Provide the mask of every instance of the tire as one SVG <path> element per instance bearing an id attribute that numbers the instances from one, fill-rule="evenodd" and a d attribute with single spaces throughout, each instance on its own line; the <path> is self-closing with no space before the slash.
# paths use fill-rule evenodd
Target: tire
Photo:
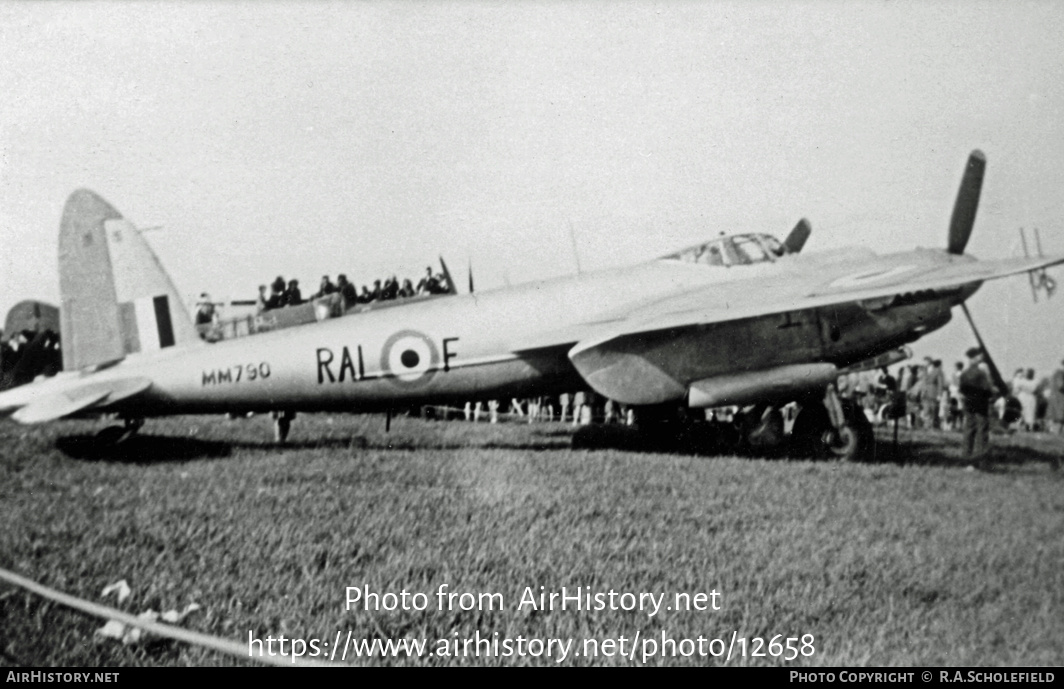
<path id="1" fill-rule="evenodd" d="M 829 431 L 825 437 L 830 439 L 825 444 L 833 456 L 844 461 L 856 461 L 861 455 L 861 439 L 859 431 L 850 424 L 846 424 L 842 428 Z"/>
<path id="2" fill-rule="evenodd" d="M 826 450 L 823 440 L 825 433 L 831 429 L 831 424 L 826 409 L 818 401 L 801 407 L 792 427 L 791 436 L 791 444 L 792 450 L 796 456 L 817 458 L 823 456 Z"/>
<path id="3" fill-rule="evenodd" d="M 831 457 L 844 461 L 859 461 L 870 455 L 874 446 L 874 431 L 864 414 L 862 409 L 850 403 L 844 403 L 843 411 L 846 422 L 841 429 L 834 429 L 827 411 L 821 403 L 815 402 L 802 407 L 794 423 L 792 430 L 792 449 L 798 456 L 821 457 Z"/>

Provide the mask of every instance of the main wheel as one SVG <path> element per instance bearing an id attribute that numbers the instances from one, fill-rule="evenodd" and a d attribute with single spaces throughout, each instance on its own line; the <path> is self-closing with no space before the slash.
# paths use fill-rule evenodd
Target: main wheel
<path id="1" fill-rule="evenodd" d="M 858 457 L 860 449 L 860 437 L 858 431 L 848 424 L 839 429 L 831 429 L 825 432 L 824 443 L 831 454 L 840 459 L 850 461 Z"/>
<path id="2" fill-rule="evenodd" d="M 791 447 L 795 455 L 815 458 L 823 456 L 826 452 L 825 435 L 833 431 L 829 417 L 825 408 L 818 402 L 812 402 L 801 406 L 793 424 L 791 434 Z"/>
<path id="3" fill-rule="evenodd" d="M 843 407 L 845 422 L 840 428 L 834 428 L 825 407 L 820 402 L 812 402 L 802 407 L 794 423 L 792 431 L 792 447 L 796 454 L 814 457 L 832 457 L 846 461 L 857 461 L 870 454 L 874 445 L 874 431 L 860 408 L 850 403 L 845 403 Z"/>

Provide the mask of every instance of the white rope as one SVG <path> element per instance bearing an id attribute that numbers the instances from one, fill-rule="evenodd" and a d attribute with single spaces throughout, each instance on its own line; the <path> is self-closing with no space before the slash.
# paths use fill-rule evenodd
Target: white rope
<path id="1" fill-rule="evenodd" d="M 273 665 L 290 666 L 328 666 L 333 664 L 325 662 L 289 656 L 275 655 L 252 655 L 247 645 L 237 642 L 157 622 L 145 620 L 112 608 L 87 601 L 44 586 L 0 567 L 0 578 L 12 584 L 26 589 L 43 597 L 88 614 L 139 628 L 156 635 L 211 649 L 233 656 Z"/>

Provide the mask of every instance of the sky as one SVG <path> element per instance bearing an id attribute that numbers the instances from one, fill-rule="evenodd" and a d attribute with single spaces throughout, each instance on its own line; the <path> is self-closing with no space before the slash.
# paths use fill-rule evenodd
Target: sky
<path id="1" fill-rule="evenodd" d="M 254 299 L 257 286 L 283 274 L 312 293 L 323 274 L 345 273 L 358 285 L 395 274 L 415 280 L 442 255 L 462 286 L 471 265 L 478 290 L 641 262 L 725 232 L 759 231 L 783 237 L 801 216 L 814 226 L 806 252 L 859 244 L 881 253 L 945 245 L 949 217 L 968 153 L 979 147 L 989 158 L 981 205 L 967 253 L 983 258 L 1022 255 L 1018 228 L 1038 228 L 1046 254 L 1064 253 L 1064 2 L 903 2 L 284 2 L 14 3 L 0 0 L 0 311 L 25 298 L 59 302 L 56 250 L 59 218 L 67 195 L 82 186 L 98 192 L 142 229 L 181 292 L 190 299 L 206 290 L 217 299 Z M 986 284 L 968 306 L 1005 375 L 1022 365 L 1048 374 L 1064 357 L 1064 295 L 1035 304 L 1023 276 Z M 951 324 L 915 344 L 916 353 L 955 361 L 974 340 L 960 310 Z"/>

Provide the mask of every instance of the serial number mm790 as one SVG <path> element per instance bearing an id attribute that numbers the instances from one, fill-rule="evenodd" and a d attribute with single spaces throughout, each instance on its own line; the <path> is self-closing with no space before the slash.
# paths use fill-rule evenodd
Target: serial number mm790
<path id="1" fill-rule="evenodd" d="M 249 382 L 270 377 L 271 370 L 268 361 L 256 364 L 252 363 L 204 371 L 202 375 L 202 386 L 225 384 L 234 384 L 243 381 Z"/>

